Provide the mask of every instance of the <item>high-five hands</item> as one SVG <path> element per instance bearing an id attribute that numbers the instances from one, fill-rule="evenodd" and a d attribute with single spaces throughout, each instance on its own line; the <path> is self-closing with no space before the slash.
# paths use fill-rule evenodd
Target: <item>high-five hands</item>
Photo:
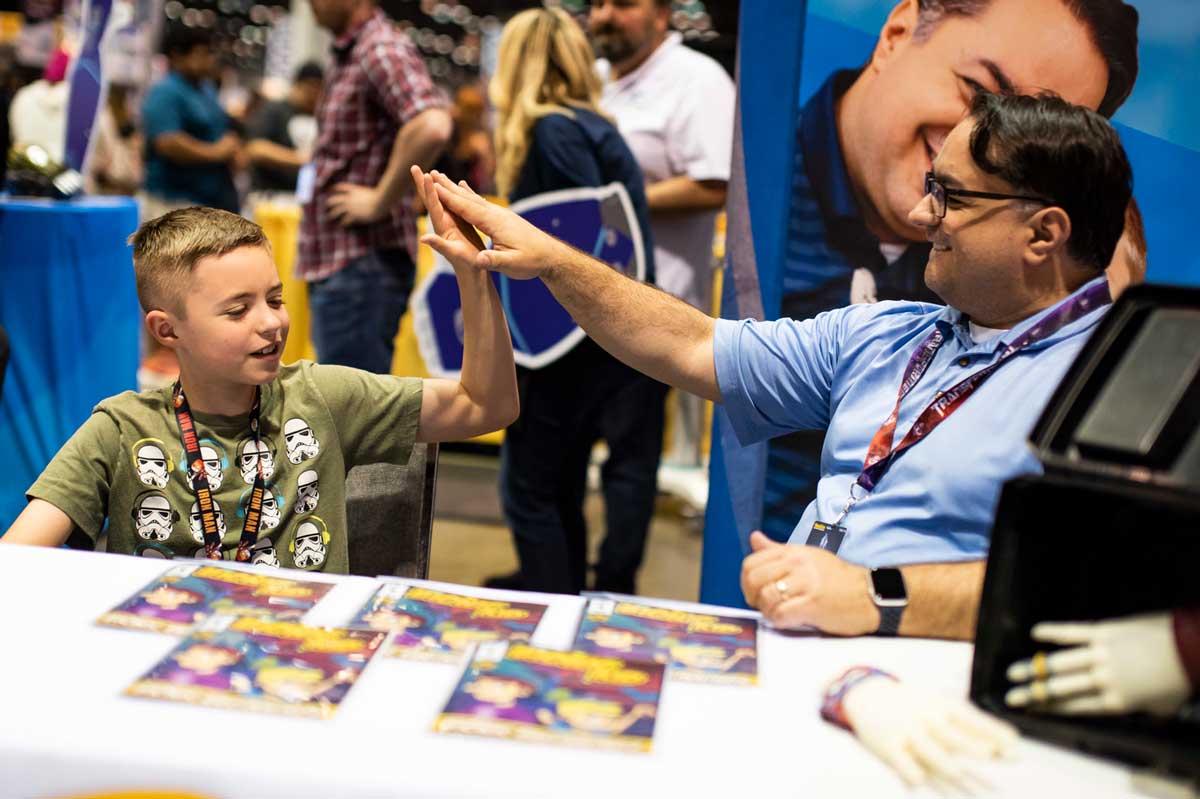
<path id="1" fill-rule="evenodd" d="M 447 212 L 439 199 L 434 187 L 436 172 L 424 173 L 415 165 L 410 170 L 418 194 L 427 211 L 432 232 L 422 237 L 422 242 L 429 245 L 446 258 L 455 269 L 478 268 L 477 258 L 486 248 L 475 229 L 461 218 Z"/>
<path id="2" fill-rule="evenodd" d="M 468 252 L 453 234 L 446 238 L 451 227 L 444 221 L 449 218 L 462 237 L 461 243 L 477 248 L 472 262 L 476 267 L 500 272 L 514 279 L 529 279 L 541 276 L 571 253 L 570 247 L 540 230 L 510 210 L 489 202 L 471 190 L 465 181 L 456 184 L 439 172 L 423 173 L 414 165 L 413 178 L 433 220 L 433 201 L 437 200 L 442 223 L 434 222 L 434 233 L 423 236 L 421 240 L 453 263 L 456 258 L 465 265 Z M 467 243 L 466 230 L 476 228 L 492 240 L 492 249 L 484 249 L 482 244 Z"/>
<path id="3" fill-rule="evenodd" d="M 1041 623 L 1032 627 L 1033 640 L 1070 647 L 1051 653 L 1039 652 L 1031 658 L 1013 663 L 1006 674 L 1015 685 L 1005 696 L 1007 705 L 1058 714 L 1118 714 L 1142 711 L 1158 715 L 1172 715 L 1185 703 L 1191 692 L 1190 683 L 1179 656 L 1174 637 L 1171 612 L 1163 612 L 1088 623 Z"/>

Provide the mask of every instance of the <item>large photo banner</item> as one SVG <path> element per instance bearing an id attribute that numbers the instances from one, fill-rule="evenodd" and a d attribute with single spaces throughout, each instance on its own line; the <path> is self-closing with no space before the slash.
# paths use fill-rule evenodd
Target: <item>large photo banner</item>
<path id="1" fill-rule="evenodd" d="M 1109 116 L 1122 138 L 1133 166 L 1135 197 L 1144 221 L 1149 281 L 1200 285 L 1200 251 L 1187 240 L 1196 223 L 1192 190 L 1200 176 L 1200 50 L 1200 3 L 1116 0 L 809 0 L 804 9 L 792 2 L 743 5 L 739 66 L 739 96 L 745 127 L 765 124 L 751 105 L 762 90 L 761 62 L 772 62 L 776 92 L 793 80 L 798 85 L 788 124 L 793 147 L 771 176 L 753 162 L 780 155 L 755 151 L 745 138 L 739 140 L 743 197 L 732 186 L 729 207 L 730 244 L 721 314 L 727 318 L 806 318 L 849 303 L 896 299 L 941 301 L 924 286 L 923 273 L 929 250 L 922 230 L 907 223 L 907 214 L 923 196 L 922 179 L 950 129 L 961 119 L 976 91 L 1032 93 L 1048 90 Z M 701 600 L 740 604 L 739 567 L 751 530 L 761 529 L 776 540 L 789 541 L 812 498 L 821 473 L 823 433 L 795 434 L 750 447 L 739 446 L 718 407 L 715 422 Z M 777 49 L 790 33 L 802 43 L 793 64 Z M 785 218 L 786 241 L 780 246 L 766 229 Z M 786 198 L 779 199 L 780 175 L 787 176 Z M 738 248 L 755 250 L 752 259 L 737 258 Z"/>

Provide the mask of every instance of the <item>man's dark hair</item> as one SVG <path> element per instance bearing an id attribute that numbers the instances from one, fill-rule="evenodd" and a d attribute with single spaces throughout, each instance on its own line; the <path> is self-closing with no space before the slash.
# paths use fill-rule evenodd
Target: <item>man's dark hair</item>
<path id="1" fill-rule="evenodd" d="M 1072 229 L 1067 245 L 1068 252 L 1077 262 L 1101 272 L 1108 266 L 1124 227 L 1126 210 L 1132 194 L 1132 171 L 1117 132 L 1100 114 L 1069 103 L 1055 95 L 1020 96 L 980 93 L 974 100 L 970 114 L 975 121 L 969 144 L 972 158 L 981 169 L 1004 179 L 1020 193 L 1045 198 L 1068 213 Z"/>
<path id="2" fill-rule="evenodd" d="M 323 81 L 324 73 L 320 64 L 315 61 L 308 61 L 301 65 L 297 70 L 294 77 L 293 82 L 298 83 L 310 80 Z"/>
<path id="3" fill-rule="evenodd" d="M 193 28 L 180 24 L 171 24 L 164 30 L 161 52 L 169 58 L 179 55 L 186 55 L 190 53 L 197 47 L 213 48 L 214 38 L 212 32 L 204 29 Z"/>
<path id="4" fill-rule="evenodd" d="M 1132 92 L 1138 73 L 1138 11 L 1123 0 L 1060 0 L 1070 13 L 1086 26 L 1093 42 L 1108 66 L 1108 80 L 1105 94 L 1097 109 L 1104 117 L 1111 117 Z M 918 0 L 918 25 L 913 37 L 918 41 L 928 36 L 937 23 L 949 15 L 973 16 L 983 12 L 993 0 Z"/>

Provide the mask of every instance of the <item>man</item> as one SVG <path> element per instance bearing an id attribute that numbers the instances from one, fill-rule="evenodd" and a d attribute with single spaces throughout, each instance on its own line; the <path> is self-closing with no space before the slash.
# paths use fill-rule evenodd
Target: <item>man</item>
<path id="1" fill-rule="evenodd" d="M 231 129 L 230 120 L 218 102 L 216 89 L 211 79 L 216 65 L 210 32 L 180 26 L 167 29 L 162 47 L 170 66 L 169 74 L 147 92 L 142 109 L 145 143 L 145 163 L 141 211 L 142 219 L 151 219 L 176 208 L 198 205 L 238 212 L 239 205 L 230 165 L 239 152 L 240 139 Z"/>
<path id="2" fill-rule="evenodd" d="M 332 63 L 317 111 L 318 137 L 313 159 L 313 196 L 305 202 L 296 272 L 308 285 L 313 340 L 320 362 L 345 365 L 385 374 L 391 371 L 394 339 L 415 278 L 416 232 L 414 213 L 402 197 L 412 189 L 408 164 L 431 165 L 449 139 L 452 120 L 422 61 L 407 39 L 370 0 L 311 0 L 316 21 L 335 36 Z"/>
<path id="3" fill-rule="evenodd" d="M 782 271 L 782 316 L 803 319 L 850 302 L 902 299 L 937 301 L 921 280 L 929 249 L 921 229 L 907 218 L 918 198 L 923 175 L 978 91 L 1030 94 L 1046 89 L 1110 117 L 1131 92 L 1137 73 L 1137 11 L 1120 0 L 1079 3 L 1062 0 L 900 0 L 889 15 L 868 63 L 861 70 L 835 72 L 803 107 L 798 125 L 789 227 L 792 231 Z M 820 474 L 821 432 L 798 433 L 768 444 L 761 524 L 770 537 L 781 541 L 814 495 Z M 744 479 L 758 482 L 758 476 L 742 472 Z"/>
<path id="4" fill-rule="evenodd" d="M 657 283 L 662 288 L 707 313 L 712 309 L 712 242 L 717 212 L 723 208 L 731 164 L 735 87 L 723 68 L 713 59 L 683 45 L 680 33 L 668 33 L 671 0 L 592 0 L 588 28 L 607 76 L 601 103 L 612 114 L 644 173 L 655 243 Z M 699 467 L 703 404 L 698 397 L 677 392 L 674 396 L 675 424 L 666 464 L 678 467 Z"/>
<path id="5" fill-rule="evenodd" d="M 313 117 L 323 85 L 323 70 L 314 62 L 307 62 L 298 69 L 287 97 L 282 100 L 265 102 L 255 112 L 247 123 L 246 130 L 247 142 L 242 155 L 248 163 L 251 192 L 291 194 L 295 192 L 299 170 L 310 160 L 315 129 Z"/>
<path id="6" fill-rule="evenodd" d="M 639 285 L 443 179 L 436 190 L 444 207 L 492 237 L 494 248 L 475 255 L 477 264 L 516 277 L 539 276 L 591 337 L 619 358 L 656 378 L 722 403 L 742 444 L 802 428 L 828 428 L 819 493 L 795 527 L 790 544 L 777 544 L 756 531 L 741 574 L 745 598 L 779 628 L 810 625 L 834 634 L 886 633 L 971 639 L 996 501 L 1003 481 L 1041 468 L 1024 441 L 1044 404 L 1103 313 L 1109 299 L 1104 273 L 1121 234 L 1133 177 L 1117 134 L 1098 114 L 1057 98 L 979 94 L 966 118 L 946 137 L 908 222 L 923 229 L 932 246 L 925 273 L 926 284 L 951 307 L 905 302 L 851 305 L 805 321 L 745 322 L 712 319 L 667 295 Z M 813 544 L 827 533 L 836 554 Z M 448 251 L 443 239 L 427 237 L 436 250 Z"/>

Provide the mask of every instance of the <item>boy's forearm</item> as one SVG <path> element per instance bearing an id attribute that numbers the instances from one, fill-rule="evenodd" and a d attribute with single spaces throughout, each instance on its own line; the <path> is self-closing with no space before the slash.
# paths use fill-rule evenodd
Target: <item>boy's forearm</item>
<path id="1" fill-rule="evenodd" d="M 483 413 L 483 424 L 488 431 L 505 427 L 517 418 L 519 405 L 512 345 L 502 305 L 490 275 L 483 271 L 467 268 L 456 272 L 462 304 L 464 351 L 460 382 L 463 390 Z"/>
<path id="2" fill-rule="evenodd" d="M 633 280 L 579 251 L 563 244 L 557 263 L 543 274 L 543 281 L 576 321 L 599 345 L 626 364 L 662 382 L 718 402 L 720 398 L 713 358 L 713 333 L 716 321 L 682 301 L 652 286 Z"/>
<path id="3" fill-rule="evenodd" d="M 19 544 L 54 547 L 64 545 L 75 525 L 68 515 L 56 506 L 47 501 L 35 498 L 31 500 L 14 522 L 0 539 L 0 544 Z"/>

